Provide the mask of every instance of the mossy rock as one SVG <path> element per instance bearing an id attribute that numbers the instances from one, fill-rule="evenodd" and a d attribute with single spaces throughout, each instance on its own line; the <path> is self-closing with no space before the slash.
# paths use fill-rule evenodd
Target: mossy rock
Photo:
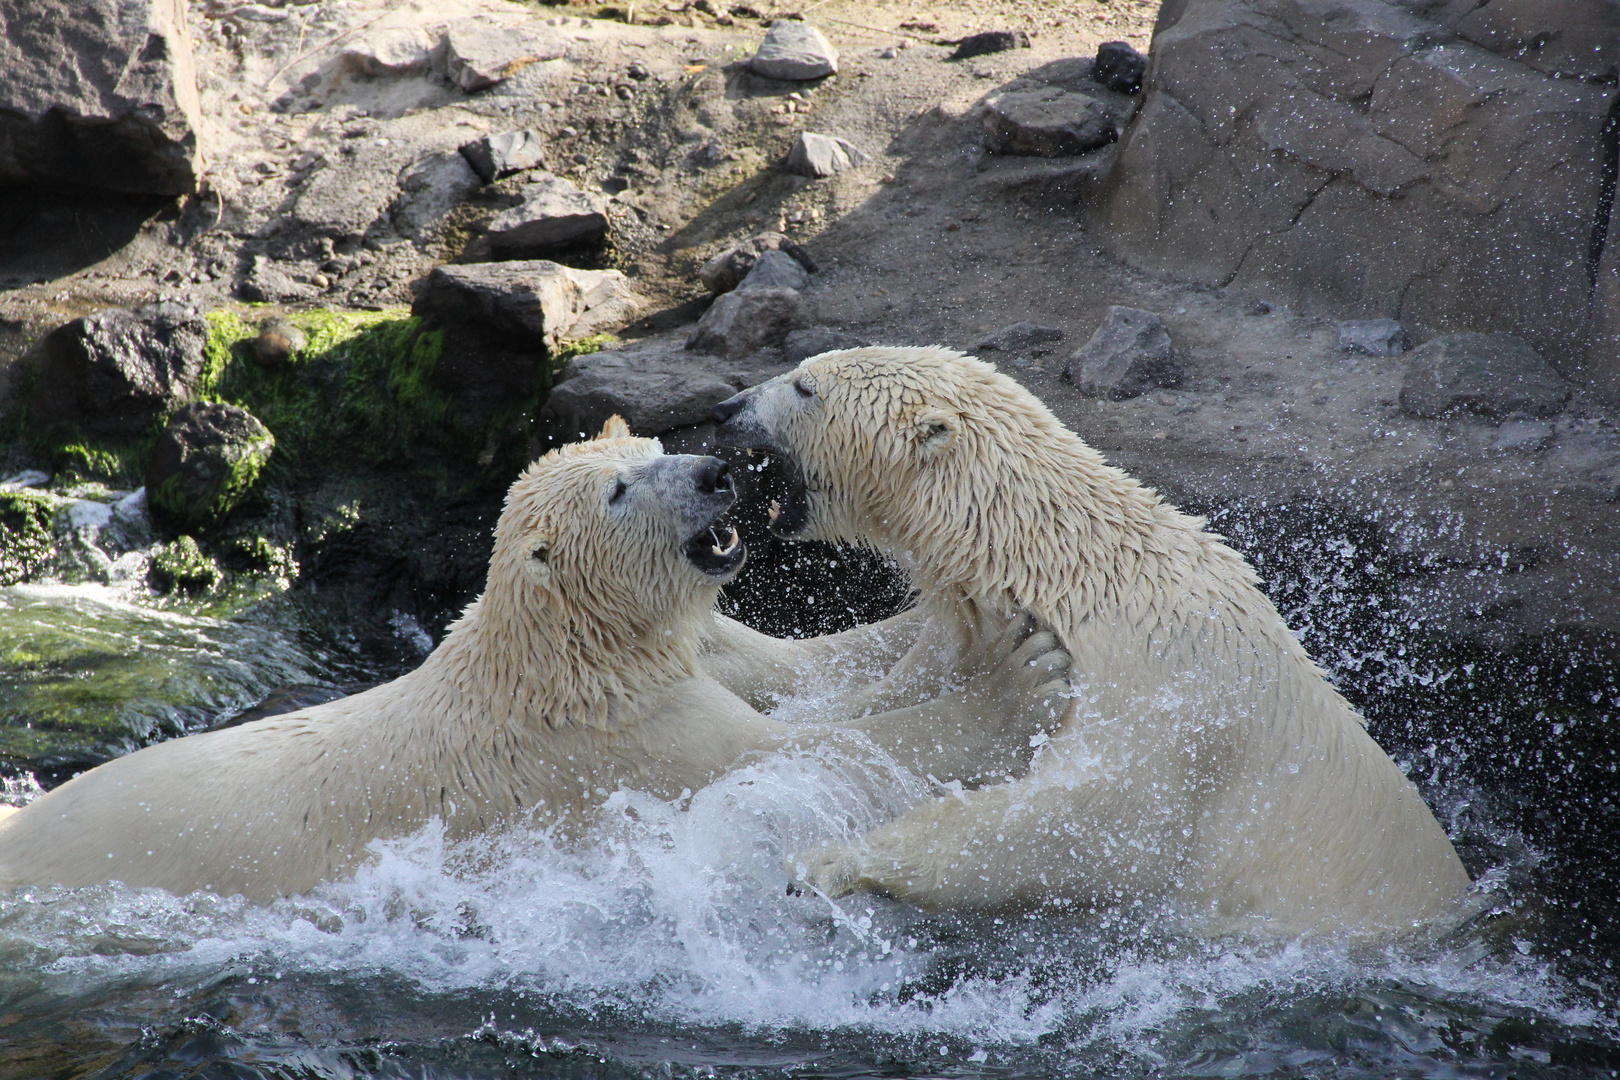
<path id="1" fill-rule="evenodd" d="M 13 585 L 31 580 L 51 562 L 55 549 L 52 524 L 59 500 L 29 492 L 0 492 L 0 586 Z"/>
<path id="2" fill-rule="evenodd" d="M 148 573 L 148 583 L 159 593 L 179 592 L 194 595 L 209 591 L 221 583 L 224 576 L 219 566 L 203 552 L 194 537 L 187 535 L 153 550 Z"/>
<path id="3" fill-rule="evenodd" d="M 148 502 L 155 521 L 171 531 L 206 531 L 223 521 L 256 484 L 275 447 L 275 438 L 262 422 L 242 408 L 228 404 L 196 402 L 177 411 L 159 437 L 145 474 Z"/>

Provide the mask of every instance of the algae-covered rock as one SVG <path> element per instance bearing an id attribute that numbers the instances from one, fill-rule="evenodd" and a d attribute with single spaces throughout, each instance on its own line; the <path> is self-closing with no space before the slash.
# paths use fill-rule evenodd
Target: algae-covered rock
<path id="1" fill-rule="evenodd" d="M 219 584 L 223 576 L 219 566 L 202 552 L 194 537 L 185 534 L 172 543 L 153 549 L 147 581 L 159 593 L 181 592 L 194 595 L 205 592 Z"/>
<path id="2" fill-rule="evenodd" d="M 177 410 L 158 439 L 145 478 L 151 512 L 160 525 L 178 531 L 208 529 L 223 520 L 256 483 L 276 444 L 273 434 L 247 410 L 228 404 L 197 402 Z"/>
<path id="3" fill-rule="evenodd" d="M 55 511 L 55 500 L 37 493 L 22 491 L 0 491 L 0 587 L 28 581 L 50 562 L 54 549 L 51 524 Z"/>

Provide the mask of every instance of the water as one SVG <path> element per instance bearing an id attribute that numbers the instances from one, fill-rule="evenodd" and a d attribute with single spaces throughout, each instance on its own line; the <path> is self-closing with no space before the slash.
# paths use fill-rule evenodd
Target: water
<path id="1" fill-rule="evenodd" d="M 1447 825 L 1477 880 L 1474 916 L 1439 939 L 1379 950 L 1196 941 L 1103 919 L 1043 913 L 1015 920 L 929 915 L 880 899 L 788 895 L 782 857 L 828 839 L 849 838 L 931 795 L 929 787 L 860 740 L 744 761 L 713 786 L 672 803 L 624 790 L 609 798 L 589 839 L 569 847 L 539 829 L 453 846 L 435 829 L 385 845 L 356 877 L 271 906 L 121 889 L 22 890 L 0 896 L 0 1078 L 694 1077 L 911 1076 L 1591 1076 L 1619 1071 L 1611 855 L 1556 822 L 1582 820 L 1578 798 L 1599 794 L 1613 740 L 1574 738 L 1581 723 L 1602 734 L 1609 705 L 1590 702 L 1586 721 L 1548 705 L 1542 684 L 1523 680 L 1519 713 L 1479 696 L 1470 675 L 1403 662 L 1394 639 L 1331 637 L 1341 610 L 1366 598 L 1322 567 L 1299 566 L 1313 600 L 1288 614 L 1360 666 L 1335 668 Z M 288 682 L 293 700 L 357 677 L 351 656 L 302 624 L 296 607 L 271 605 L 228 620 L 162 610 L 95 585 L 0 589 L 8 738 L 44 688 L 72 684 L 149 738 L 228 720 Z M 1513 725 L 1548 712 L 1546 739 L 1529 746 Z M 1495 735 L 1512 728 L 1524 769 L 1507 769 Z M 36 651 L 62 646 L 54 660 L 20 663 L 16 651 L 37 638 Z M 788 704 L 792 717 L 816 716 L 815 693 Z M 26 798 L 26 778 L 12 778 L 7 795 Z"/>

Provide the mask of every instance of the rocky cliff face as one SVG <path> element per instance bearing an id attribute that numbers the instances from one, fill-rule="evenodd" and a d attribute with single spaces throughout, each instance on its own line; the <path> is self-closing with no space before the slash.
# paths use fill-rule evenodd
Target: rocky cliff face
<path id="1" fill-rule="evenodd" d="M 1123 138 L 1120 155 L 1090 218 L 1109 249 L 1140 268 L 1183 275 L 1204 283 L 1260 289 L 1289 303 L 1341 318 L 1393 317 L 1427 331 L 1509 332 L 1536 342 L 1563 375 L 1620 399 L 1620 259 L 1609 242 L 1616 159 L 1615 61 L 1620 45 L 1620 4 L 1610 1 L 1453 0 L 1170 0 L 1157 19 L 1144 105 Z"/>

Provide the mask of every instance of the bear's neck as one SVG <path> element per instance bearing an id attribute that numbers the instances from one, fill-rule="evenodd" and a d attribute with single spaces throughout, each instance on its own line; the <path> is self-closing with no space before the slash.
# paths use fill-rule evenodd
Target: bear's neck
<path id="1" fill-rule="evenodd" d="M 463 713 L 548 730 L 581 726 L 611 731 L 646 719 L 674 684 L 696 674 L 698 619 L 685 620 L 689 628 L 607 626 L 586 613 L 569 618 L 519 598 L 492 589 L 472 604 L 420 671 L 438 687 L 452 687 Z"/>
<path id="2" fill-rule="evenodd" d="M 1214 579 L 1232 582 L 1234 596 L 1255 579 L 1245 563 L 1194 519 L 1165 504 L 1155 492 L 1105 463 L 1099 454 L 1054 421 L 1038 435 L 1039 452 L 1020 451 L 1032 441 L 1005 433 L 985 433 L 933 468 L 931 498 L 918 491 L 915 482 L 899 484 L 889 497 L 885 546 L 911 568 L 915 583 L 926 595 L 959 593 L 1027 611 L 1065 636 L 1093 618 L 1146 628 L 1166 617 L 1166 599 L 1184 595 L 1189 577 L 1215 560 L 1231 564 Z"/>

